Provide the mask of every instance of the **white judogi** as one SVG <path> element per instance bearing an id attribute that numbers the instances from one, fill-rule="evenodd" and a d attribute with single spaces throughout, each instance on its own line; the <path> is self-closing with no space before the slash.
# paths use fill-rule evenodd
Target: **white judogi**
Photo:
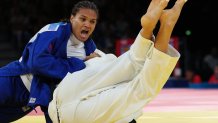
<path id="1" fill-rule="evenodd" d="M 49 115 L 54 123 L 58 123 L 58 116 L 61 123 L 125 123 L 130 122 L 133 118 L 137 119 L 141 115 L 143 107 L 149 102 L 158 94 L 169 77 L 177 62 L 180 56 L 180 55 L 174 48 L 170 46 L 167 54 L 166 54 L 155 49 L 152 41 L 145 39 L 139 34 L 129 51 L 117 58 L 117 57 L 111 54 L 104 55 L 99 58 L 94 58 L 86 62 L 87 67 L 83 70 L 67 75 L 54 91 L 53 98 L 49 106 Z"/>

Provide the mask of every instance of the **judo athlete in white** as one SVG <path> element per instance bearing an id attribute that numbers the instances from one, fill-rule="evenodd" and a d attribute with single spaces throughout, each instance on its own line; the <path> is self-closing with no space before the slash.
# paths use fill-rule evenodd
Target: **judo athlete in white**
<path id="1" fill-rule="evenodd" d="M 153 99 L 158 94 L 169 77 L 177 62 L 180 56 L 180 54 L 173 47 L 168 44 L 174 27 L 178 19 L 183 6 L 186 1 L 184 0 L 177 0 L 175 4 L 171 9 L 165 10 L 164 9 L 168 4 L 169 0 L 152 0 L 146 14 L 141 19 L 142 28 L 135 41 L 129 50 L 118 58 L 111 54 L 106 54 L 100 53 L 101 57 L 97 57 L 86 61 L 86 68 L 80 71 L 67 75 L 54 91 L 53 98 L 49 105 L 49 115 L 54 123 L 127 123 L 141 116 L 143 107 Z M 154 42 L 149 40 L 156 25 L 160 19 L 160 29 Z"/>

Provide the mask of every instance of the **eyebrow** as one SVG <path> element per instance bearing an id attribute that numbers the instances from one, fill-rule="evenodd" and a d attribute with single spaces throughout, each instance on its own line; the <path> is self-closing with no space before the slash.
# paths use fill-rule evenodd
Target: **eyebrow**
<path id="1" fill-rule="evenodd" d="M 81 17 L 88 18 L 88 17 L 84 15 L 80 15 Z M 93 20 L 97 21 L 97 19 L 90 19 Z"/>

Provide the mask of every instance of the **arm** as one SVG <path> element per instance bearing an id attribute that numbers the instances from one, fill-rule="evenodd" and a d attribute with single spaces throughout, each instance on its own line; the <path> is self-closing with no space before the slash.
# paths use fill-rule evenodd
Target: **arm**
<path id="1" fill-rule="evenodd" d="M 74 57 L 70 58 L 67 58 L 63 56 L 59 57 L 56 54 L 57 50 L 60 50 L 60 43 L 57 44 L 57 39 L 55 35 L 57 33 L 53 32 L 47 32 L 39 34 L 38 34 L 33 42 L 27 45 L 27 46 L 24 53 L 22 62 L 26 62 L 27 66 L 29 69 L 31 73 L 36 74 L 42 75 L 50 77 L 60 78 L 61 79 L 69 72 L 74 72 L 85 68 L 85 65 L 83 61 L 79 59 Z M 53 48 L 55 47 L 56 44 L 58 47 L 57 49 Z"/>

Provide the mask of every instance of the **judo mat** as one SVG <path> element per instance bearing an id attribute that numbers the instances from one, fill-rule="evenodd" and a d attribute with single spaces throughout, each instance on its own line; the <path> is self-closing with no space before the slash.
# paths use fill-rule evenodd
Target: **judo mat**
<path id="1" fill-rule="evenodd" d="M 218 89 L 200 89 L 174 88 L 164 88 L 156 98 L 143 108 L 143 115 L 139 118 L 137 119 L 137 123 L 218 123 Z M 40 110 L 41 109 L 37 108 L 37 113 L 34 111 L 29 114 L 21 119 L 17 121 L 13 122 L 14 123 L 45 123 L 45 120 L 43 114 Z"/>

